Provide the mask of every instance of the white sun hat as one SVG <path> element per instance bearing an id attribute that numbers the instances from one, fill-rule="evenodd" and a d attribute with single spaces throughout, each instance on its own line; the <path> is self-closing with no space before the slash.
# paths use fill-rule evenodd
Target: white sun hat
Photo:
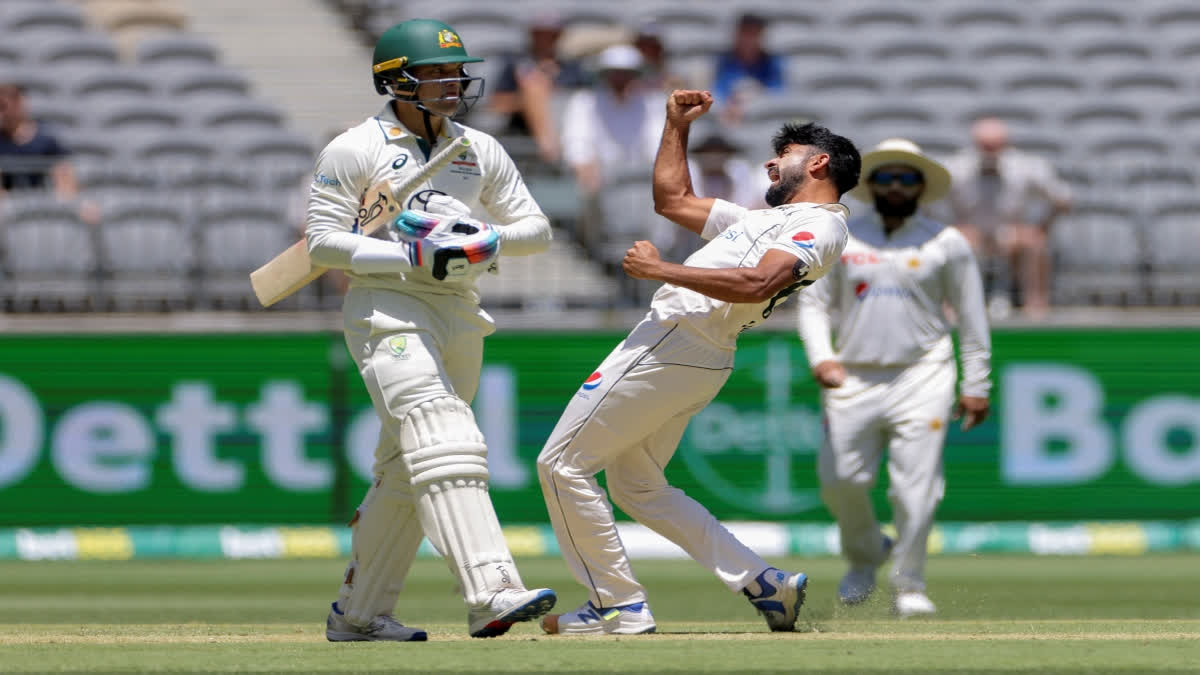
<path id="1" fill-rule="evenodd" d="M 875 201 L 870 188 L 869 179 L 877 168 L 891 164 L 901 164 L 911 166 L 923 174 L 925 187 L 918 201 L 922 204 L 932 203 L 946 196 L 951 186 L 951 175 L 943 165 L 925 155 L 917 144 L 905 138 L 890 138 L 881 142 L 862 157 L 860 181 L 848 194 L 863 203 L 870 204 Z"/>

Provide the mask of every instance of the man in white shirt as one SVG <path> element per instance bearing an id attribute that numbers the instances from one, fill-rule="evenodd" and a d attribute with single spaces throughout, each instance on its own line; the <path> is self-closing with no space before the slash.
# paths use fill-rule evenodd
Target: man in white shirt
<path id="1" fill-rule="evenodd" d="M 536 619 L 554 606 L 555 594 L 548 589 L 527 590 L 518 574 L 488 494 L 487 450 L 469 405 L 479 386 L 483 338 L 495 330 L 490 316 L 480 308 L 475 279 L 495 263 L 495 255 L 528 255 L 546 250 L 552 237 L 549 222 L 530 194 L 506 151 L 490 136 L 449 119 L 479 94 L 464 64 L 483 60 L 468 56 L 460 37 L 445 23 L 418 18 L 395 25 L 380 37 L 373 56 L 376 91 L 389 98 L 381 112 L 333 139 L 317 158 L 305 230 L 311 258 L 318 265 L 346 271 L 350 284 L 343 306 L 345 339 L 384 427 L 375 453 L 375 480 L 354 517 L 352 557 L 326 624 L 329 641 L 424 641 L 428 633 L 400 624 L 391 615 L 423 535 L 439 550 L 458 582 L 468 609 L 468 632 L 474 638 L 505 634 L 514 622 Z M 370 187 L 386 179 L 397 185 L 421 170 L 436 150 L 460 135 L 470 140 L 469 147 L 409 198 L 383 238 L 363 236 L 359 230 L 360 202 Z"/>
<path id="2" fill-rule="evenodd" d="M 707 112 L 713 101 L 709 92 L 676 91 L 668 98 L 666 119 L 655 166 L 654 197 L 658 212 L 709 241 L 681 265 L 664 262 L 651 243 L 638 240 L 625 256 L 624 268 L 632 277 L 665 282 L 653 297 L 649 313 L 584 382 L 567 407 L 538 458 L 539 477 L 561 551 L 577 580 L 589 590 L 589 600 L 573 612 L 548 616 L 541 625 L 550 634 L 640 634 L 656 630 L 644 587 L 637 583 L 615 525 L 612 508 L 595 475 L 604 470 L 610 498 L 628 514 L 681 547 L 733 591 L 744 593 L 774 631 L 792 631 L 804 596 L 808 576 L 775 569 L 730 533 L 701 505 L 667 483 L 663 471 L 675 451 L 689 419 L 708 404 L 722 387 L 732 369 L 737 336 L 768 317 L 787 296 L 819 279 L 837 262 L 846 242 L 846 209 L 837 200 L 858 181 L 860 158 L 852 142 L 817 125 L 785 125 L 773 139 L 776 156 L 764 163 L 772 182 L 765 199 L 773 208 L 751 211 L 722 200 L 697 197 L 692 187 L 685 154 L 690 123 Z"/>
<path id="3" fill-rule="evenodd" d="M 944 489 L 942 454 L 948 416 L 954 406 L 956 370 L 949 324 L 942 311 L 947 302 L 959 320 L 963 377 L 955 416 L 962 415 L 964 431 L 980 423 L 988 413 L 990 342 L 980 275 L 969 244 L 958 231 L 917 214 L 919 207 L 944 197 L 951 185 L 949 172 L 906 139 L 888 139 L 863 157 L 862 180 L 850 194 L 875 210 L 849 222 L 850 238 L 839 265 L 799 299 L 799 329 L 815 378 L 821 386 L 827 433 L 817 461 L 823 498 L 840 525 L 842 552 L 851 565 L 839 588 L 839 596 L 846 605 L 863 602 L 874 590 L 876 570 L 890 554 L 894 561 L 890 577 L 896 612 L 902 616 L 934 613 L 935 607 L 925 594 L 926 541 Z M 884 449 L 888 450 L 889 492 L 897 535 L 895 542 L 881 533 L 870 498 Z"/>
<path id="4" fill-rule="evenodd" d="M 1007 280 L 1020 286 L 1023 311 L 1032 318 L 1041 318 L 1048 312 L 1051 271 L 1049 230 L 1058 217 L 1071 209 L 1071 189 L 1057 174 L 1051 163 L 1037 156 L 1017 150 L 1010 145 L 1007 125 L 1000 119 L 987 118 L 976 121 L 971 130 L 973 145 L 946 160 L 953 179 L 953 187 L 948 198 L 953 223 L 967 238 L 977 255 L 986 262 L 998 262 Z M 997 289 L 993 299 L 997 315 L 1004 315 L 1009 304 L 1008 283 Z M 1039 219 L 1031 220 L 1031 205 L 1043 205 Z"/>

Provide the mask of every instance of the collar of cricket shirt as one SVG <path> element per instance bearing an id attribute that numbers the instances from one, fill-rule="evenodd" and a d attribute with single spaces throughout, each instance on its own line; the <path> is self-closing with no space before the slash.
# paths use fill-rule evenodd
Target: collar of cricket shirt
<path id="1" fill-rule="evenodd" d="M 417 137 L 414 133 L 399 121 L 392 106 L 392 102 L 390 99 L 375 118 L 381 131 L 388 141 L 398 140 L 408 137 Z M 439 132 L 439 139 L 449 139 L 454 137 L 456 121 L 447 119 Z"/>

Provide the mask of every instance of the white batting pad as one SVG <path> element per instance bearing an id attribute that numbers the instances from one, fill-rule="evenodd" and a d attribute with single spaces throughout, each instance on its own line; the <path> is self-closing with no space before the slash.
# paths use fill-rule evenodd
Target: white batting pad
<path id="1" fill-rule="evenodd" d="M 416 511 L 427 536 L 459 580 L 467 604 L 473 607 L 484 606 L 496 591 L 505 588 L 524 588 L 504 538 L 487 489 L 486 446 L 469 407 L 461 399 L 447 397 L 419 404 L 406 417 L 402 433 L 403 459 L 410 472 L 417 497 Z"/>
<path id="2" fill-rule="evenodd" d="M 352 624 L 366 626 L 375 616 L 392 613 L 405 578 L 417 553 L 423 534 L 413 498 L 413 491 L 406 476 L 392 475 L 379 476 L 356 512 L 352 540 L 352 556 L 339 594 L 338 607 Z"/>

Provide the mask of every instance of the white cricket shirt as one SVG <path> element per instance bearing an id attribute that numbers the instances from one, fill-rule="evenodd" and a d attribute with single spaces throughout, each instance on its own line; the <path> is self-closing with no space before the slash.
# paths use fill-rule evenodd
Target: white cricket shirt
<path id="1" fill-rule="evenodd" d="M 428 160 L 416 137 L 397 120 L 390 102 L 377 115 L 335 137 L 317 157 L 305 226 L 311 259 L 319 265 L 347 270 L 352 286 L 439 295 L 454 294 L 478 303 L 479 295 L 474 283 L 458 284 L 441 282 L 421 274 L 355 272 L 353 262 L 355 253 L 370 248 L 387 252 L 392 244 L 382 240 L 399 241 L 398 233 L 390 227 L 381 228 L 372 238 L 358 234 L 357 221 L 361 199 L 374 184 L 386 179 L 397 185 L 418 172 Z M 462 134 L 472 142 L 466 150 L 409 197 L 401 207 L 422 210 L 431 194 L 447 194 L 471 207 L 472 217 L 500 226 L 501 255 L 527 255 L 547 250 L 552 237 L 549 221 L 530 194 L 510 156 L 491 135 L 448 121 L 441 132 L 445 140 Z M 436 154 L 441 142 L 429 154 Z"/>
<path id="2" fill-rule="evenodd" d="M 755 267 L 769 249 L 786 251 L 799 259 L 809 268 L 805 275 L 767 301 L 759 303 L 731 303 L 714 299 L 697 292 L 670 284 L 664 284 L 653 296 L 649 315 L 655 320 L 674 320 L 686 325 L 722 349 L 735 349 L 737 335 L 766 319 L 787 296 L 821 278 L 836 262 L 847 242 L 846 207 L 839 203 L 829 204 L 800 203 L 752 211 L 723 200 L 716 199 L 700 236 L 710 241 L 684 261 L 687 266 L 711 269 Z"/>
<path id="3" fill-rule="evenodd" d="M 913 216 L 889 236 L 876 212 L 853 219 L 849 225 L 851 234 L 838 266 L 800 297 L 799 328 L 811 366 L 830 359 L 849 365 L 876 366 L 906 366 L 917 362 L 951 360 L 954 354 L 949 324 L 943 312 L 943 303 L 949 303 L 959 320 L 963 395 L 987 396 L 989 389 L 991 347 L 980 274 L 968 242 L 957 230 L 920 216 Z M 833 324 L 836 342 L 831 344 L 831 317 L 836 312 Z"/>

